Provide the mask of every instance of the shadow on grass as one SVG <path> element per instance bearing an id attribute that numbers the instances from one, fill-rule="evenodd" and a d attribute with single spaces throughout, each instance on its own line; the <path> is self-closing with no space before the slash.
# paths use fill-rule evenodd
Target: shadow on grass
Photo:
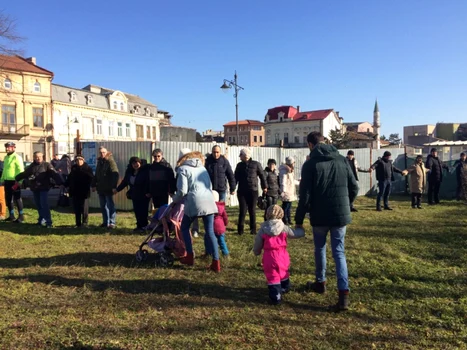
<path id="1" fill-rule="evenodd" d="M 14 276 L 3 277 L 4 279 L 21 281 L 26 280 L 30 282 L 64 287 L 83 288 L 97 292 L 102 292 L 108 290 L 113 290 L 129 294 L 152 294 L 209 298 L 249 303 L 267 304 L 267 290 L 266 286 L 259 288 L 240 288 L 219 284 L 193 282 L 181 279 L 157 279 L 135 280 L 113 280 L 103 281 L 87 279 L 74 279 L 55 275 L 39 274 L 34 275 Z M 307 304 L 299 304 L 287 301 L 286 296 L 283 303 L 288 306 L 297 309 L 311 311 L 326 312 L 329 308 Z M 187 303 L 191 305 L 195 305 L 199 302 L 196 300 L 177 301 L 177 303 Z M 206 303 L 202 301 L 203 305 Z"/>

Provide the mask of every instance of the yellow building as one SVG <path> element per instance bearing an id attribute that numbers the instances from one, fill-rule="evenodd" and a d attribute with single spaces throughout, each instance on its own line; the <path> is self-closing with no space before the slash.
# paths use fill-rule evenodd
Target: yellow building
<path id="1" fill-rule="evenodd" d="M 50 149 L 54 143 L 52 135 L 53 129 L 51 121 L 52 115 L 51 92 L 51 83 L 53 79 L 53 73 L 36 65 L 36 61 L 34 57 L 26 59 L 18 56 L 10 56 L 0 55 L 0 101 L 2 117 L 0 121 L 0 158 L 3 159 L 5 155 L 4 143 L 8 141 L 16 142 L 16 151 L 22 156 L 25 161 L 32 161 L 32 156 L 35 151 L 41 151 L 45 155 L 50 154 Z"/>

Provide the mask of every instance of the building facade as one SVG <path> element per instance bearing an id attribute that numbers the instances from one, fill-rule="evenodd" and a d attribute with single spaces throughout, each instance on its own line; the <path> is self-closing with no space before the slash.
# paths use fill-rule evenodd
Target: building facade
<path id="1" fill-rule="evenodd" d="M 0 101 L 2 116 L 0 130 L 0 156 L 2 160 L 5 155 L 3 144 L 8 141 L 16 142 L 16 151 L 22 156 L 25 161 L 32 161 L 32 156 L 35 151 L 42 151 L 45 155 L 50 147 L 52 130 L 51 123 L 52 112 L 51 107 L 51 83 L 53 79 L 53 73 L 37 65 L 34 57 L 26 59 L 18 56 L 10 56 L 0 55 Z"/>
<path id="2" fill-rule="evenodd" d="M 435 129 L 435 125 L 416 125 L 412 126 L 404 126 L 403 133 L 403 141 L 405 145 L 421 146 L 427 143 L 433 142 L 437 140 L 434 135 Z"/>
<path id="3" fill-rule="evenodd" d="M 362 133 L 373 133 L 373 126 L 371 123 L 367 122 L 351 122 L 347 123 L 344 123 L 344 127 L 345 131 L 351 132 Z"/>
<path id="4" fill-rule="evenodd" d="M 330 130 L 341 130 L 343 126 L 339 113 L 331 109 L 301 112 L 298 105 L 297 108 L 290 106 L 281 106 L 269 109 L 265 117 L 265 122 L 266 146 L 301 147 L 306 147 L 307 143 L 306 139 L 308 134 L 313 131 L 318 131 L 325 137 L 329 137 Z"/>
<path id="5" fill-rule="evenodd" d="M 83 141 L 160 141 L 160 121 L 164 119 L 167 114 L 159 113 L 155 105 L 137 96 L 120 91 L 108 89 L 93 85 L 89 85 L 81 89 L 52 84 L 53 132 L 55 146 L 54 153 L 63 154 L 74 154 L 77 139 Z"/>
<path id="6" fill-rule="evenodd" d="M 239 140 L 237 140 L 237 131 L 236 126 L 237 124 L 235 120 L 224 125 L 224 140 L 229 144 L 234 145 L 257 146 L 265 146 L 265 126 L 263 122 L 255 120 L 242 120 L 238 122 L 239 131 L 238 134 Z"/>

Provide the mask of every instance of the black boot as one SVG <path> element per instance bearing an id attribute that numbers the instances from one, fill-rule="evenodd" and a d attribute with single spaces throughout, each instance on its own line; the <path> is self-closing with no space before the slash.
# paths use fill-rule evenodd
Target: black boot
<path id="1" fill-rule="evenodd" d="M 319 294 L 324 294 L 326 291 L 326 282 L 320 282 L 314 281 L 316 282 L 308 282 L 306 286 L 309 291 L 312 291 Z"/>
<path id="2" fill-rule="evenodd" d="M 243 235 L 244 233 L 244 227 L 243 225 L 239 225 L 238 228 L 238 235 Z"/>
<path id="3" fill-rule="evenodd" d="M 273 285 L 268 285 L 270 302 L 273 305 L 277 305 L 281 303 L 281 286 L 280 284 L 277 284 Z"/>
<path id="4" fill-rule="evenodd" d="M 337 304 L 330 307 L 331 311 L 337 312 L 341 311 L 345 311 L 348 310 L 349 306 L 349 291 L 347 290 L 340 290 L 339 293 L 339 297 L 338 302 Z"/>
<path id="5" fill-rule="evenodd" d="M 286 280 L 281 281 L 281 293 L 284 294 L 288 293 L 290 291 L 291 285 L 289 278 L 285 279 Z"/>

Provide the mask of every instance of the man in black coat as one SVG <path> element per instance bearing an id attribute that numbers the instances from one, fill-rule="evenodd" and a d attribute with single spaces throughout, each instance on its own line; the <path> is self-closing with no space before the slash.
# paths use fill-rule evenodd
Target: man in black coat
<path id="1" fill-rule="evenodd" d="M 174 171 L 171 166 L 163 157 L 163 153 L 161 149 L 155 149 L 152 154 L 154 160 L 149 169 L 150 194 L 154 207 L 158 208 L 165 204 L 168 204 L 169 194 L 175 193 L 176 187 Z"/>
<path id="2" fill-rule="evenodd" d="M 449 167 L 444 164 L 438 157 L 438 153 L 436 148 L 432 148 L 429 155 L 427 157 L 425 167 L 430 170 L 428 177 L 428 204 L 430 205 L 439 204 L 439 193 L 441 184 L 443 177 L 443 168 L 449 171 Z"/>
<path id="3" fill-rule="evenodd" d="M 235 179 L 238 185 L 237 191 L 237 195 L 239 202 L 238 234 L 242 235 L 244 232 L 244 225 L 247 208 L 248 209 L 250 221 L 250 234 L 256 234 L 256 205 L 258 198 L 258 177 L 259 177 L 264 194 L 267 190 L 266 178 L 260 163 L 251 159 L 251 151 L 247 148 L 245 148 L 240 151 L 240 156 L 241 162 L 237 164 L 235 172 Z"/>
<path id="4" fill-rule="evenodd" d="M 455 162 L 454 165 L 456 172 L 457 187 L 456 192 L 456 199 L 459 200 L 461 199 L 462 187 L 462 170 L 465 163 L 466 165 L 467 157 L 467 156 L 463 151 L 460 155 L 460 159 Z"/>
<path id="5" fill-rule="evenodd" d="M 393 210 L 389 205 L 388 201 L 391 190 L 392 182 L 395 181 L 394 173 L 398 173 L 404 175 L 408 173 L 399 169 L 394 166 L 391 158 L 391 154 L 389 151 L 385 151 L 382 158 L 380 158 L 370 167 L 370 171 L 376 170 L 376 178 L 378 182 L 378 192 L 376 206 L 376 211 L 382 211 L 381 206 L 381 199 L 383 196 L 384 208 L 386 210 Z"/>
<path id="6" fill-rule="evenodd" d="M 231 167 L 229 162 L 221 153 L 220 147 L 216 145 L 212 149 L 212 154 L 208 156 L 206 160 L 205 165 L 210 177 L 212 185 L 212 189 L 218 192 L 220 201 L 226 201 L 227 181 L 228 181 L 230 190 L 230 194 L 233 195 L 235 191 L 236 184 L 234 175 Z"/>
<path id="7" fill-rule="evenodd" d="M 16 176 L 16 181 L 20 181 L 24 179 L 28 179 L 29 186 L 32 192 L 33 192 L 34 200 L 39 216 L 37 224 L 42 225 L 42 220 L 45 220 L 46 228 L 52 228 L 52 221 L 50 209 L 48 203 L 48 194 L 52 184 L 51 179 L 53 179 L 56 184 L 62 184 L 62 179 L 51 164 L 43 160 L 43 154 L 40 152 L 34 152 L 33 157 L 34 161 L 21 173 Z"/>

